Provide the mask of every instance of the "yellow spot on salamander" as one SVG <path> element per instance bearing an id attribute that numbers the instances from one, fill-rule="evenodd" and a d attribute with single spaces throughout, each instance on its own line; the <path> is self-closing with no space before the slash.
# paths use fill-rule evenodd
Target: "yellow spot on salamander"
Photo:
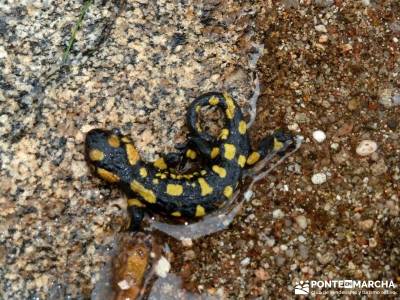
<path id="1" fill-rule="evenodd" d="M 195 159 L 197 155 L 195 151 L 191 149 L 188 149 L 186 153 L 186 156 L 191 159 L 193 160 Z"/>
<path id="2" fill-rule="evenodd" d="M 225 149 L 224 153 L 224 157 L 229 160 L 231 160 L 235 157 L 236 151 L 236 147 L 232 144 L 224 144 L 224 149 Z"/>
<path id="3" fill-rule="evenodd" d="M 227 104 L 226 115 L 228 119 L 233 119 L 235 111 L 235 105 L 233 100 L 230 96 L 229 94 L 225 93 L 224 92 L 224 96 Z"/>
<path id="4" fill-rule="evenodd" d="M 145 177 L 146 177 L 148 173 L 147 172 L 146 168 L 140 168 L 139 172 L 140 176 L 144 178 Z"/>
<path id="5" fill-rule="evenodd" d="M 200 105 L 196 105 L 195 109 L 196 113 L 199 113 L 201 108 L 201 106 Z"/>
<path id="6" fill-rule="evenodd" d="M 100 177 L 106 181 L 110 183 L 114 183 L 119 181 L 120 180 L 119 176 L 116 175 L 111 172 L 106 170 L 102 168 L 97 168 L 97 172 Z"/>
<path id="7" fill-rule="evenodd" d="M 196 206 L 195 217 L 203 217 L 205 214 L 205 210 L 203 206 L 199 205 Z"/>
<path id="8" fill-rule="evenodd" d="M 229 130 L 227 128 L 223 128 L 221 131 L 220 136 L 219 134 L 219 139 L 222 140 L 226 140 L 228 138 L 229 134 Z"/>
<path id="9" fill-rule="evenodd" d="M 166 193 L 172 196 L 179 196 L 183 193 L 183 189 L 182 185 L 176 184 L 167 184 L 166 191 Z"/>
<path id="10" fill-rule="evenodd" d="M 155 178 L 152 180 L 153 184 L 157 184 L 155 185 L 159 184 L 159 180 L 156 178 Z"/>
<path id="11" fill-rule="evenodd" d="M 145 207 L 145 203 L 144 205 L 140 200 L 135 198 L 130 198 L 132 199 L 128 199 L 128 206 L 144 207 Z"/>
<path id="12" fill-rule="evenodd" d="M 205 174 L 206 176 L 207 172 L 206 170 L 202 170 L 201 169 L 200 174 L 204 176 Z"/>
<path id="13" fill-rule="evenodd" d="M 260 154 L 257 152 L 252 152 L 249 156 L 247 160 L 247 164 L 252 165 L 256 163 L 260 158 Z"/>
<path id="14" fill-rule="evenodd" d="M 233 192 L 233 188 L 230 186 L 226 186 L 224 189 L 223 193 L 225 197 L 230 198 L 232 196 Z"/>
<path id="15" fill-rule="evenodd" d="M 139 194 L 143 199 L 149 203 L 155 203 L 156 201 L 156 197 L 153 191 L 150 190 L 146 188 L 141 184 L 135 180 L 133 180 L 130 185 L 132 191 Z"/>
<path id="16" fill-rule="evenodd" d="M 201 196 L 205 196 L 212 193 L 213 191 L 213 189 L 207 182 L 204 178 L 198 178 L 198 181 L 200 186 L 201 192 Z"/>
<path id="17" fill-rule="evenodd" d="M 224 168 L 217 165 L 213 165 L 212 168 L 213 171 L 218 174 L 221 178 L 225 178 L 226 177 L 226 173 L 227 173 L 225 169 Z"/>
<path id="18" fill-rule="evenodd" d="M 157 168 L 161 170 L 167 169 L 167 164 L 165 162 L 164 158 L 160 158 L 158 159 L 155 161 L 154 161 L 153 165 Z"/>
<path id="19" fill-rule="evenodd" d="M 90 160 L 95 161 L 100 161 L 104 159 L 104 153 L 101 151 L 97 149 L 92 149 L 91 151 L 90 149 L 89 156 Z"/>
<path id="20" fill-rule="evenodd" d="M 174 179 L 177 179 L 177 176 L 175 174 L 171 173 L 170 172 L 170 177 Z"/>
<path id="21" fill-rule="evenodd" d="M 218 156 L 219 152 L 220 151 L 218 147 L 214 147 L 211 151 L 211 155 L 210 153 L 212 159 L 213 159 Z"/>
<path id="22" fill-rule="evenodd" d="M 177 217 L 181 217 L 181 212 L 177 211 L 176 211 L 172 213 L 171 212 L 171 216 Z"/>
<path id="23" fill-rule="evenodd" d="M 274 143 L 273 147 L 274 151 L 278 151 L 282 149 L 284 146 L 284 144 L 280 141 L 278 139 L 274 138 Z"/>
<path id="24" fill-rule="evenodd" d="M 126 144 L 126 150 L 129 163 L 133 166 L 134 165 L 140 160 L 139 154 L 135 147 L 131 144 Z"/>
<path id="25" fill-rule="evenodd" d="M 213 96 L 209 99 L 209 104 L 213 106 L 218 104 L 219 103 L 219 99 L 217 97 Z"/>
<path id="26" fill-rule="evenodd" d="M 127 143 L 131 143 L 131 142 L 130 138 L 129 138 L 125 136 L 121 138 L 121 141 L 127 144 Z"/>
<path id="27" fill-rule="evenodd" d="M 239 166 L 243 168 L 245 165 L 246 161 L 246 157 L 244 155 L 240 155 L 238 159 L 238 162 Z"/>
<path id="28" fill-rule="evenodd" d="M 241 120 L 239 123 L 239 125 L 238 129 L 240 134 L 244 135 L 246 133 L 247 127 L 247 126 L 245 121 Z"/>
<path id="29" fill-rule="evenodd" d="M 161 174 L 160 178 L 161 176 L 161 179 L 166 179 L 167 178 L 166 174 L 162 173 L 164 174 Z"/>
<path id="30" fill-rule="evenodd" d="M 110 135 L 107 140 L 109 145 L 112 147 L 116 148 L 120 146 L 120 141 L 118 137 L 119 136 L 114 135 Z"/>

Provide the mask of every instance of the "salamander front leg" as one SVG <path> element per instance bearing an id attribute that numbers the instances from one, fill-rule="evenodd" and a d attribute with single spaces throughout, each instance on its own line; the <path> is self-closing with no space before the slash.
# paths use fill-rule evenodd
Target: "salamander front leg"
<path id="1" fill-rule="evenodd" d="M 135 232 L 139 230 L 140 228 L 141 223 L 144 217 L 144 209 L 136 206 L 128 206 L 128 213 L 130 217 L 130 224 L 128 229 L 129 231 L 133 231 Z"/>
<path id="2" fill-rule="evenodd" d="M 261 141 L 257 150 L 250 152 L 246 162 L 246 167 L 251 167 L 271 153 L 274 152 L 281 156 L 284 155 L 288 148 L 288 147 L 295 146 L 295 142 L 293 136 L 289 133 L 285 132 L 282 130 L 278 130 L 273 134 L 265 137 Z"/>

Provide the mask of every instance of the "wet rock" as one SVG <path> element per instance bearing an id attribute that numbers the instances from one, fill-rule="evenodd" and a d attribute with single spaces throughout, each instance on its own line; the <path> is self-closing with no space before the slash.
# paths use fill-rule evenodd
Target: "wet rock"
<path id="1" fill-rule="evenodd" d="M 369 140 L 364 140 L 360 142 L 356 149 L 356 153 L 361 156 L 366 156 L 370 155 L 376 151 L 378 147 L 377 143 L 375 141 Z"/>

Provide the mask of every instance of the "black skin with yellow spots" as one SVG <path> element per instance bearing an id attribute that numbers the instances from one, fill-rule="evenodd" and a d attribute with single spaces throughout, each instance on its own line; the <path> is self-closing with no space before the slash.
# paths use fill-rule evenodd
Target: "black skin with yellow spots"
<path id="1" fill-rule="evenodd" d="M 255 164 L 273 150 L 279 151 L 288 140 L 292 140 L 292 135 L 279 131 L 263 139 L 257 151 L 251 151 L 245 122 L 240 108 L 228 94 L 217 93 L 213 92 L 202 95 L 192 102 L 188 110 L 187 121 L 190 133 L 187 143 L 181 147 L 181 152 L 169 154 L 152 163 L 144 162 L 139 156 L 137 151 L 129 137 L 122 135 L 118 129 L 110 130 L 94 129 L 87 134 L 85 143 L 87 160 L 97 176 L 120 187 L 128 197 L 128 210 L 131 216 L 130 230 L 138 230 L 146 209 L 175 217 L 193 218 L 200 217 L 217 209 L 232 196 L 243 174 L 244 169 Z M 202 106 L 216 106 L 224 112 L 225 123 L 220 135 L 216 138 L 204 131 L 198 124 L 198 114 Z M 199 163 L 203 167 L 191 173 L 178 173 L 175 168 L 186 161 L 191 160 Z"/>

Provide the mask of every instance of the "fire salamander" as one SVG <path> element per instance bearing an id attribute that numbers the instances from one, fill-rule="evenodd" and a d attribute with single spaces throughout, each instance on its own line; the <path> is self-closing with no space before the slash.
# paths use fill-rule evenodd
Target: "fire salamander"
<path id="1" fill-rule="evenodd" d="M 240 108 L 228 94 L 212 92 L 202 95 L 192 102 L 189 107 L 187 115 L 187 122 L 190 131 L 188 141 L 179 153 L 171 153 L 158 159 L 151 163 L 142 160 L 132 141 L 128 136 L 122 135 L 118 129 L 109 130 L 95 129 L 88 132 L 85 143 L 87 160 L 97 176 L 110 183 L 115 184 L 124 191 L 128 198 L 128 211 L 131 217 L 130 230 L 138 230 L 146 208 L 156 212 L 174 217 L 199 218 L 219 207 L 232 196 L 243 174 L 245 168 L 253 165 L 262 159 L 272 150 L 278 151 L 283 148 L 285 142 L 293 139 L 290 134 L 278 131 L 262 140 L 257 151 L 251 151 L 246 125 Z M 224 126 L 218 137 L 214 137 L 203 130 L 199 124 L 198 115 L 202 106 L 215 106 L 223 111 L 225 118 Z M 201 166 L 193 172 L 189 171 L 181 173 L 175 170 L 182 158 L 186 160 L 197 162 Z"/>

